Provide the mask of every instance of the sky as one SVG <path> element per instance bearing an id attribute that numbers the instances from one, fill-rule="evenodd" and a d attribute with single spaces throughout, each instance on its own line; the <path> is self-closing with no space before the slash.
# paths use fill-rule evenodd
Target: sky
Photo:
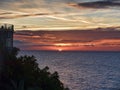
<path id="1" fill-rule="evenodd" d="M 14 35 L 14 46 L 18 47 L 23 50 L 47 50 L 68 51 L 120 51 L 120 0 L 0 0 L 0 23 L 3 23 L 14 24 L 16 33 Z M 66 30 L 68 31 L 63 31 Z"/>
<path id="2" fill-rule="evenodd" d="M 115 28 L 98 28 L 100 29 L 88 30 L 76 30 L 58 31 L 17 31 L 14 35 L 14 44 L 17 48 L 18 47 L 23 50 L 41 50 L 64 51 L 120 51 L 120 31 Z"/>
<path id="3" fill-rule="evenodd" d="M 15 30 L 24 30 L 22 29 L 29 30 L 55 30 L 78 29 L 85 29 L 101 27 L 115 27 L 120 26 L 120 1 L 118 0 L 31 0 L 0 0 L 0 23 L 7 23 L 14 24 L 15 26 Z"/>

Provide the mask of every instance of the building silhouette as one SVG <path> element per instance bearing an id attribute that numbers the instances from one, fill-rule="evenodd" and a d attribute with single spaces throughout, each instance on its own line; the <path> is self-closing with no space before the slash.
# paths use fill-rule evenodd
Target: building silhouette
<path id="1" fill-rule="evenodd" d="M 11 52 L 13 48 L 13 38 L 14 26 L 10 24 L 1 24 L 0 27 L 0 52 L 5 52 L 6 51 Z"/>
<path id="2" fill-rule="evenodd" d="M 3 70 L 5 58 L 6 58 L 8 53 L 9 55 L 12 51 L 13 47 L 13 38 L 14 26 L 9 24 L 1 24 L 0 27 L 0 75 L 1 75 L 2 70 Z M 1 76 L 0 76 L 0 80 L 1 80 Z"/>

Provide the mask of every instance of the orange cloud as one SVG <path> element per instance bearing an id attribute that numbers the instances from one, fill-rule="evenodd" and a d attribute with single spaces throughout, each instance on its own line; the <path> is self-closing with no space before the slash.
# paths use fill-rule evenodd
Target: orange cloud
<path id="1" fill-rule="evenodd" d="M 96 30 L 98 31 L 89 30 L 85 30 L 87 31 L 33 31 L 25 31 L 17 32 L 14 36 L 15 39 L 14 44 L 15 45 L 22 48 L 22 49 L 29 50 L 49 50 L 66 51 L 120 51 L 120 40 L 119 31 L 102 31 Z"/>

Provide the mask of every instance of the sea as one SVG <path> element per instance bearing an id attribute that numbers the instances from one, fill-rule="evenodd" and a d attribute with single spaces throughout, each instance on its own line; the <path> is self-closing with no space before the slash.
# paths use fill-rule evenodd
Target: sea
<path id="1" fill-rule="evenodd" d="M 47 66 L 50 68 L 50 72 L 52 73 L 56 71 L 59 73 L 60 79 L 64 84 L 65 86 L 70 88 L 70 90 L 120 90 L 120 52 L 94 52 L 90 51 L 92 52 L 69 51 L 70 52 L 64 51 L 36 51 L 32 50 L 34 51 L 20 51 L 19 55 L 33 55 L 36 57 L 37 61 L 39 64 L 39 66 L 41 69 Z"/>

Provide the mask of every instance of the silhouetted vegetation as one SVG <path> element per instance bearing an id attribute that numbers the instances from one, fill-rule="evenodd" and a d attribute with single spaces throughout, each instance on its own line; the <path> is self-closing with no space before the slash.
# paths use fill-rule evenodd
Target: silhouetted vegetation
<path id="1" fill-rule="evenodd" d="M 59 76 L 57 72 L 51 73 L 49 71 L 49 67 L 45 67 L 44 69 L 40 69 L 38 66 L 38 62 L 37 64 L 36 60 L 34 56 L 25 56 L 27 55 L 18 57 L 17 56 L 19 49 L 15 48 L 14 48 L 12 52 L 13 53 L 7 54 L 6 53 L 6 57 L 4 63 L 4 69 L 3 69 L 1 77 L 2 77 L 0 83 L 0 90 L 69 90 L 69 89 L 64 87 L 63 83 L 59 80 Z"/>

